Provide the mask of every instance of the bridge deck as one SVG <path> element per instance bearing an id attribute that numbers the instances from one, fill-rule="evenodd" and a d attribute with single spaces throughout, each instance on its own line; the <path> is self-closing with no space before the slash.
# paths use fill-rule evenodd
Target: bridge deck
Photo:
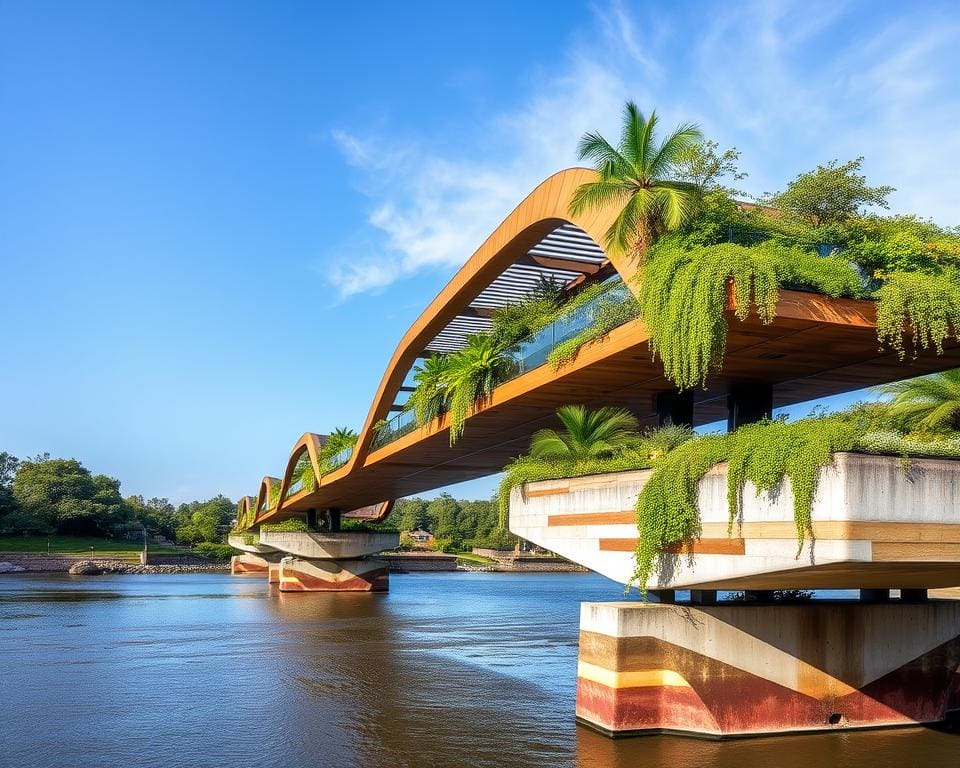
<path id="1" fill-rule="evenodd" d="M 607 337 L 584 348 L 576 359 L 556 371 L 546 364 L 499 386 L 468 418 L 465 433 L 453 447 L 449 445 L 448 420 L 443 417 L 363 456 L 323 478 L 316 490 L 291 496 L 275 511 L 261 515 L 257 522 L 275 522 L 317 508 L 352 509 L 499 472 L 510 458 L 526 451 L 531 433 L 554 422 L 557 407 L 570 403 L 629 407 L 644 424 L 655 424 L 654 396 L 673 387 L 664 377 L 660 362 L 650 360 L 644 323 L 634 320 L 612 331 Z M 886 382 L 960 366 L 960 345 L 951 345 L 942 356 L 927 353 L 912 361 L 901 362 L 895 354 L 878 348 L 873 302 L 829 298 L 814 294 L 786 290 L 782 292 L 774 322 L 764 326 L 755 315 L 742 322 L 731 317 L 723 370 L 709 379 L 706 388 L 695 393 L 695 422 L 702 425 L 727 417 L 726 395 L 731 384 L 742 381 L 771 382 L 776 408 Z"/>

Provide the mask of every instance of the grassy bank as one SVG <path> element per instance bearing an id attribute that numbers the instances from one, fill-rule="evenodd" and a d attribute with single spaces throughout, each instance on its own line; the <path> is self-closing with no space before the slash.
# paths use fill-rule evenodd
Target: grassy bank
<path id="1" fill-rule="evenodd" d="M 24 553 L 53 554 L 71 556 L 106 556 L 133 560 L 138 558 L 142 548 L 142 542 L 123 540 L 111 540 L 95 537 L 52 536 L 0 536 L 0 557 L 5 553 Z M 179 554 L 185 551 L 176 548 L 151 545 L 149 551 L 153 554 Z"/>

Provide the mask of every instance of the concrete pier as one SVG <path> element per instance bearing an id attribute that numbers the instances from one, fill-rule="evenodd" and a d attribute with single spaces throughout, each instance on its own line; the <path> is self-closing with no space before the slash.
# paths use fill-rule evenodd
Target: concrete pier
<path id="1" fill-rule="evenodd" d="M 631 602 L 582 604 L 576 710 L 579 721 L 611 736 L 651 733 L 678 733 L 712 738 L 937 723 L 960 704 L 960 602 L 935 600 L 925 603 L 846 603 L 690 606 Z"/>
<path id="2" fill-rule="evenodd" d="M 281 554 L 262 554 L 245 553 L 231 557 L 231 574 L 236 575 L 241 575 L 250 574 L 261 575 L 268 574 L 271 567 L 278 567 Z"/>
<path id="3" fill-rule="evenodd" d="M 267 569 L 270 583 L 278 583 L 281 592 L 339 591 L 384 592 L 389 588 L 389 568 L 387 563 L 371 556 L 398 546 L 400 534 L 377 532 L 301 532 L 261 531 L 258 546 L 279 553 L 276 564 Z"/>

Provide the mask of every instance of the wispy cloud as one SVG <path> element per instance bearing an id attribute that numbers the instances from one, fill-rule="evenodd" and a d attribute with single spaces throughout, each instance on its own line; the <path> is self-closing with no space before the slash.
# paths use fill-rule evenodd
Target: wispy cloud
<path id="1" fill-rule="evenodd" d="M 953 168 L 960 146 L 960 102 L 952 85 L 959 70 L 956 16 L 933 8 L 921 13 L 906 7 L 878 17 L 869 4 L 835 3 L 812 7 L 806 2 L 759 2 L 737 6 L 736 13 L 723 6 L 679 10 L 675 14 L 643 17 L 643 11 L 618 1 L 595 9 L 595 27 L 575 37 L 557 72 L 530 76 L 528 95 L 517 108 L 490 116 L 473 134 L 484 139 L 445 157 L 423 143 L 340 129 L 332 136 L 371 199 L 368 220 L 377 248 L 334 260 L 327 274 L 342 298 L 380 289 L 423 270 L 450 269 L 462 264 L 514 205 L 544 177 L 575 162 L 575 145 L 585 129 L 615 135 L 624 100 L 657 107 L 668 125 L 687 119 L 699 120 L 709 136 L 740 147 L 754 193 L 782 187 L 795 173 L 830 159 L 866 155 L 869 174 L 877 182 L 897 185 L 896 205 L 955 223 Z"/>

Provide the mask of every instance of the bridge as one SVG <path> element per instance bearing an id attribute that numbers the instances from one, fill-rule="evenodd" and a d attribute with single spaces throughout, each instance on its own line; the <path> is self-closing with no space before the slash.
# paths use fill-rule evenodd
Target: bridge
<path id="1" fill-rule="evenodd" d="M 522 299 L 542 278 L 560 281 L 571 292 L 619 274 L 631 291 L 639 264 L 599 246 L 617 211 L 603 208 L 579 217 L 569 213 L 571 195 L 594 172 L 571 169 L 559 172 L 533 190 L 470 257 L 402 338 L 381 379 L 355 445 L 321 468 L 322 435 L 308 432 L 296 441 L 279 476 L 263 477 L 257 495 L 242 500 L 239 514 L 263 532 L 230 538 L 245 554 L 235 559 L 235 572 L 265 572 L 286 591 L 387 589 L 387 567 L 373 555 L 396 544 L 396 534 L 341 533 L 340 519 L 383 520 L 397 498 L 500 472 L 509 459 L 525 452 L 534 431 L 554 424 L 557 407 L 572 403 L 626 407 L 644 424 L 726 422 L 731 429 L 769 415 L 774 408 L 960 366 L 960 346 L 904 362 L 892 351 L 878 348 L 874 303 L 782 289 L 773 322 L 764 325 L 756 316 L 730 323 L 723 365 L 701 388 L 679 394 L 649 353 L 649 335 L 640 319 L 628 321 L 582 348 L 575 358 L 555 369 L 545 361 L 549 350 L 591 321 L 589 311 L 520 345 L 514 375 L 468 411 L 464 435 L 451 446 L 448 414 L 418 426 L 403 405 L 413 365 L 428 354 L 461 350 L 469 334 L 489 329 L 493 310 Z M 825 488 L 813 522 L 828 532 L 797 561 L 784 499 L 762 499 L 755 511 L 761 521 L 735 539 L 719 533 L 720 513 L 705 503 L 710 477 L 700 487 L 705 536 L 688 553 L 692 564 L 646 584 L 662 602 L 645 605 L 630 602 L 583 606 L 577 716 L 606 733 L 674 731 L 715 736 L 936 721 L 960 703 L 960 611 L 955 603 L 927 601 L 926 588 L 960 583 L 960 498 L 955 490 L 957 466 L 943 461 L 925 467 L 923 476 L 898 480 L 889 470 L 895 457 L 868 471 L 855 458 L 839 464 L 848 475 Z M 646 475 L 550 482 L 511 502 L 511 530 L 627 584 L 636 532 L 629 505 L 609 500 L 638 494 Z M 863 588 L 864 602 L 787 606 L 771 602 L 772 589 L 791 588 Z M 755 605 L 718 605 L 717 590 L 743 589 Z M 308 520 L 309 532 L 270 531 L 269 526 L 295 517 Z M 308 483 L 293 471 L 307 460 L 314 472 Z M 676 589 L 692 591 L 680 613 Z M 900 600 L 889 602 L 890 590 L 900 588 Z"/>
<path id="2" fill-rule="evenodd" d="M 361 510 L 356 517 L 369 517 L 375 504 L 499 472 L 510 458 L 526 451 L 531 433 L 554 422 L 557 407 L 568 403 L 629 407 L 644 424 L 655 425 L 674 389 L 648 351 L 648 335 L 641 320 L 630 321 L 583 349 L 576 359 L 556 370 L 544 361 L 551 340 L 537 341 L 521 350 L 518 374 L 471 410 L 464 435 L 452 446 L 448 443 L 449 419 L 446 414 L 419 428 L 408 411 L 394 416 L 413 364 L 431 353 L 461 349 L 468 334 L 490 328 L 492 309 L 518 301 L 543 277 L 565 280 L 569 289 L 619 273 L 629 284 L 638 267 L 626 256 L 606 255 L 599 245 L 617 211 L 603 208 L 583 217 L 572 217 L 567 208 L 574 189 L 592 177 L 592 170 L 570 169 L 555 174 L 531 192 L 473 254 L 403 336 L 382 377 L 355 447 L 340 457 L 341 466 L 323 475 L 318 462 L 321 435 L 307 432 L 294 443 L 281 477 L 265 477 L 251 502 L 256 511 L 254 526 L 305 515 L 311 510 Z M 960 365 L 960 351 L 951 347 L 944 356 L 925 355 L 905 365 L 893 351 L 878 351 L 873 303 L 783 290 L 773 323 L 765 326 L 756 316 L 730 324 L 723 369 L 693 394 L 682 420 L 698 425 L 727 419 L 732 403 L 763 411 Z M 301 489 L 294 484 L 293 469 L 306 452 L 316 475 L 315 489 Z M 757 395 L 756 383 L 771 391 Z"/>

